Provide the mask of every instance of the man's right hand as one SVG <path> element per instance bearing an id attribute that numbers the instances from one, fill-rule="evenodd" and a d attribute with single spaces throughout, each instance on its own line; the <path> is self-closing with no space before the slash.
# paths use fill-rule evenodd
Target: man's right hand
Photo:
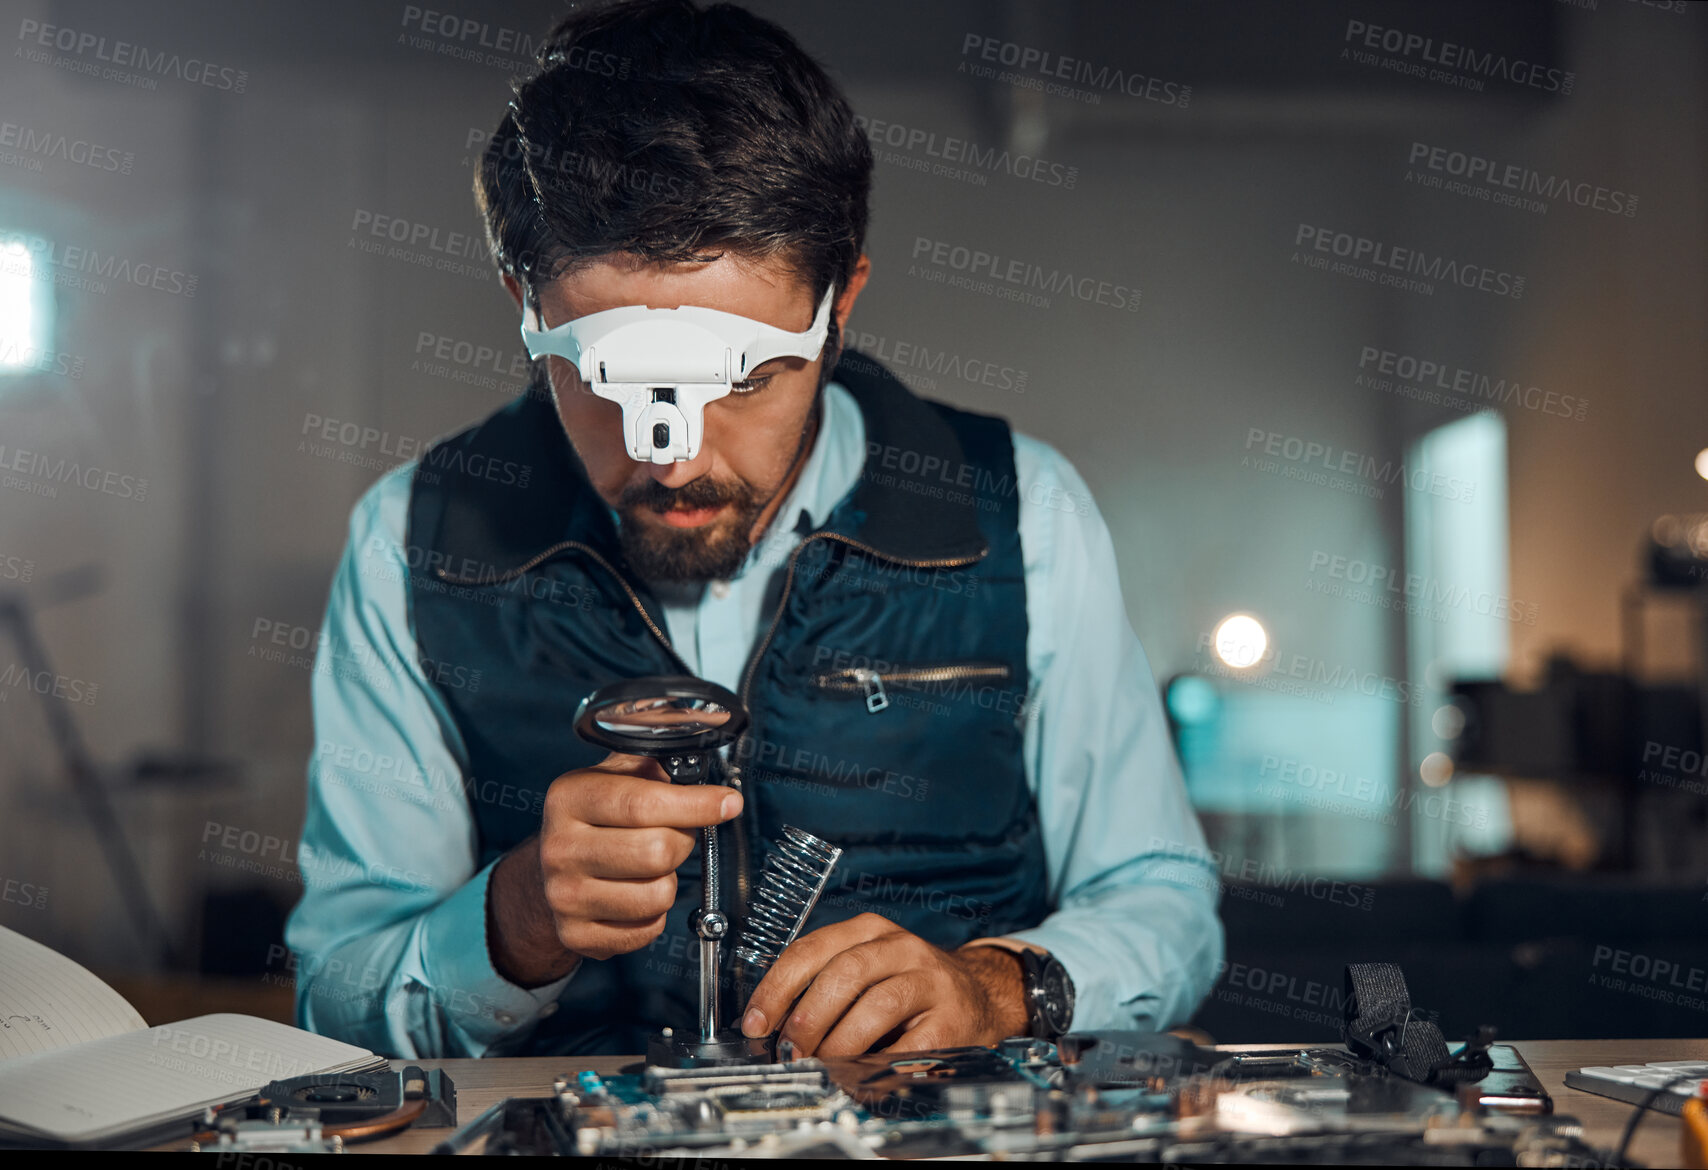
<path id="1" fill-rule="evenodd" d="M 488 891 L 488 945 L 497 972 L 522 987 L 539 986 L 569 974 L 581 957 L 601 959 L 641 949 L 661 933 L 677 889 L 676 870 L 692 852 L 701 828 L 730 820 L 742 811 L 741 793 L 719 785 L 672 785 L 657 760 L 615 752 L 593 767 L 568 772 L 554 781 L 546 794 L 541 832 L 507 853 L 493 870 Z"/>

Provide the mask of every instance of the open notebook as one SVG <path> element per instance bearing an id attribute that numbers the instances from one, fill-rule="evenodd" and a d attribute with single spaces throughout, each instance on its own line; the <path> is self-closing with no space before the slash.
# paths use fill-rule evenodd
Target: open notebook
<path id="1" fill-rule="evenodd" d="M 152 1028 L 124 998 L 82 966 L 12 930 L 0 926 L 0 1140 L 12 1144 L 120 1145 L 169 1123 L 198 1116 L 206 1106 L 245 1098 L 273 1080 L 311 1074 L 367 1071 L 387 1067 L 385 1059 L 363 1049 L 268 1020 L 237 1014 L 208 1015 Z"/>

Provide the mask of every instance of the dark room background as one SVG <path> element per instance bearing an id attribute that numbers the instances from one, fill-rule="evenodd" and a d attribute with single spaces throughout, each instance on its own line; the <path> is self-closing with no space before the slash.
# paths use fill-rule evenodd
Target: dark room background
<path id="1" fill-rule="evenodd" d="M 831 69 L 864 119 L 877 157 L 869 285 L 849 339 L 924 394 L 1006 418 L 1061 450 L 1085 475 L 1115 540 L 1127 609 L 1166 695 L 1188 784 L 1226 883 L 1229 968 L 1198 1018 L 1219 1040 L 1322 1039 L 1333 1029 L 1324 998 L 1347 960 L 1395 957 L 1451 1034 L 1488 1021 L 1510 1035 L 1701 1035 L 1708 1003 L 1660 985 L 1598 986 L 1617 953 L 1708 969 L 1708 769 L 1702 759 L 1708 550 L 1708 175 L 1708 9 L 1640 0 L 1483 3 L 757 1 Z M 308 688 L 326 596 L 354 501 L 382 472 L 519 393 L 527 367 L 471 198 L 472 165 L 559 4 L 121 3 L 110 0 L 6 0 L 0 17 L 0 921 L 95 968 L 155 1017 L 184 996 L 289 1018 L 282 917 L 302 888 L 294 861 L 313 734 Z"/>

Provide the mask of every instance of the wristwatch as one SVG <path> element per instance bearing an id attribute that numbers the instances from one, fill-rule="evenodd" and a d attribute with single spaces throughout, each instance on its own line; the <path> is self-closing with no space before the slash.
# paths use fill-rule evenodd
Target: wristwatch
<path id="1" fill-rule="evenodd" d="M 1024 988 L 1028 1007 L 1028 1032 L 1032 1037 L 1053 1042 L 1069 1030 L 1074 1013 L 1075 991 L 1072 981 L 1062 964 L 1050 953 L 1027 949 L 1016 952 L 1022 964 Z"/>

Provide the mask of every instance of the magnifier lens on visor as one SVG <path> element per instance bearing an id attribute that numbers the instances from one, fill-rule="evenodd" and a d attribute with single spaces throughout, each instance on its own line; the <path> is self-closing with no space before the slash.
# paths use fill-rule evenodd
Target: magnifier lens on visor
<path id="1" fill-rule="evenodd" d="M 834 289 L 827 288 L 811 328 L 795 334 L 740 315 L 694 306 L 666 309 L 626 306 L 588 315 L 547 330 L 532 330 L 525 315 L 521 333 L 531 358 L 555 355 L 573 363 L 592 393 L 621 405 L 627 453 L 636 461 L 663 464 L 694 459 L 700 450 L 704 405 L 728 394 L 758 366 L 782 356 L 816 360 L 824 347 Z"/>

